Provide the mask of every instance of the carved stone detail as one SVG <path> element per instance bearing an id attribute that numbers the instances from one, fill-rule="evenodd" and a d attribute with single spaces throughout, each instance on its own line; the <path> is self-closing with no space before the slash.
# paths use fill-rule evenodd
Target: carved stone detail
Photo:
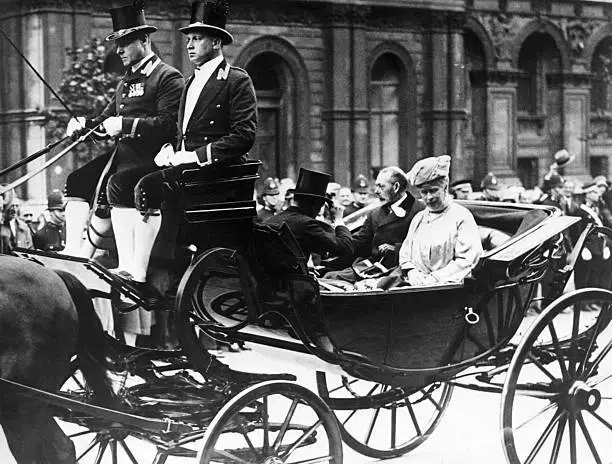
<path id="1" fill-rule="evenodd" d="M 495 15 L 481 15 L 480 19 L 482 24 L 488 29 L 498 59 L 503 60 L 509 60 L 511 57 L 511 47 L 512 41 L 526 20 L 517 16 L 500 13 Z"/>
<path id="2" fill-rule="evenodd" d="M 600 24 L 600 22 L 591 20 L 579 19 L 572 19 L 570 20 L 564 19 L 558 22 L 564 33 L 565 38 L 568 43 L 573 54 L 574 61 L 579 60 L 583 53 L 586 43 L 593 32 Z"/>

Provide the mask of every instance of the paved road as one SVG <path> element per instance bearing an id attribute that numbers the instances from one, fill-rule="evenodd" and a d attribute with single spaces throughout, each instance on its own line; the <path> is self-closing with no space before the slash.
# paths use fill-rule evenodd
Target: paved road
<path id="1" fill-rule="evenodd" d="M 501 464 L 506 463 L 500 435 L 500 395 L 456 389 L 445 416 L 431 437 L 417 449 L 406 455 L 386 461 L 390 463 L 435 464 Z M 237 353 L 225 353 L 223 359 L 233 367 L 238 369 L 270 372 L 271 365 L 280 371 L 291 371 L 297 375 L 299 383 L 316 391 L 314 374 L 306 359 L 280 358 L 278 350 L 261 349 Z M 156 450 L 150 445 L 141 441 L 132 441 L 132 447 L 138 457 L 138 462 L 151 463 Z M 357 454 L 344 445 L 344 462 L 348 464 L 366 464 L 378 461 Z M 600 412 L 610 418 L 612 414 L 612 382 L 608 382 Z M 4 441 L 0 445 L 0 462 L 13 464 Z M 604 464 L 612 463 L 612 448 L 602 452 L 601 456 Z M 532 414 L 531 404 L 519 405 L 517 410 L 518 414 Z M 580 464 L 591 462 L 590 455 L 584 453 L 587 447 L 580 448 Z M 167 463 L 189 463 L 194 461 L 186 458 L 170 458 Z M 559 463 L 567 461 L 568 451 L 563 448 Z M 66 430 L 74 430 L 74 426 L 68 425 Z M 76 445 L 82 449 L 85 444 L 81 442 Z M 94 462 L 94 456 L 84 462 Z"/>

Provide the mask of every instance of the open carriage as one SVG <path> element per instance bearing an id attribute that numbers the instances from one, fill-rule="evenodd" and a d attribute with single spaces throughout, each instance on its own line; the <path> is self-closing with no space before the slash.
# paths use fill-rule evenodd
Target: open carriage
<path id="1" fill-rule="evenodd" d="M 436 429 L 456 387 L 502 393 L 502 433 L 509 464 L 537 462 L 602 462 L 611 452 L 612 412 L 606 390 L 610 371 L 612 291 L 590 288 L 566 292 L 578 255 L 590 235 L 610 233 L 605 229 L 586 227 L 570 255 L 564 247 L 564 233 L 578 222 L 551 209 L 534 206 L 478 202 L 465 203 L 482 229 L 504 231 L 509 239 L 486 251 L 473 275 L 462 284 L 359 292 L 322 291 L 306 265 L 306 260 L 287 226 L 278 229 L 252 224 L 255 208 L 251 198 L 259 163 L 253 162 L 223 168 L 185 186 L 187 194 L 181 205 L 185 243 L 197 246 L 179 284 L 173 309 L 181 350 L 168 352 L 119 346 L 113 368 L 126 379 L 132 373 L 143 382 L 122 388 L 125 411 L 109 411 L 87 404 L 87 393 L 78 389 L 59 397 L 12 384 L 13 391 L 62 406 L 60 417 L 84 426 L 97 437 L 91 445 L 117 462 L 117 451 L 123 447 L 131 462 L 138 462 L 125 443 L 128 434 L 151 441 L 158 447 L 157 463 L 171 456 L 198 456 L 199 462 L 342 462 L 342 440 L 361 454 L 382 458 L 403 455 L 422 443 Z M 253 347 L 272 347 L 280 355 L 301 355 L 316 372 L 319 396 L 293 382 L 293 375 L 238 372 L 227 367 L 201 346 L 204 335 L 223 341 L 247 341 Z M 139 296 L 98 263 L 39 252 L 21 251 L 21 255 L 52 267 L 69 266 L 98 296 L 124 293 L 137 301 Z M 185 445 L 202 439 L 196 452 Z M 321 336 L 330 339 L 334 349 L 320 343 Z M 530 314 L 533 307 L 544 308 L 537 317 Z"/>

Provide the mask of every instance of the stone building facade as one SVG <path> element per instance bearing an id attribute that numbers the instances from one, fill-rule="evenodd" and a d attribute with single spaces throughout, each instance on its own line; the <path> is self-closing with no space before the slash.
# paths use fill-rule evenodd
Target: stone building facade
<path id="1" fill-rule="evenodd" d="M 583 0 L 317 0 L 249 1 L 233 0 L 228 28 L 237 41 L 224 49 L 229 61 L 248 70 L 254 80 L 259 103 L 260 130 L 252 156 L 264 160 L 263 176 L 294 177 L 301 166 L 332 172 L 335 180 L 346 185 L 358 174 L 372 175 L 383 165 L 396 164 L 407 170 L 419 158 L 447 153 L 454 156 L 452 177 L 469 177 L 477 181 L 491 170 L 511 183 L 521 181 L 529 188 L 539 183 L 557 149 L 566 148 L 576 157 L 564 174 L 582 179 L 594 174 L 612 175 L 608 157 L 612 149 L 612 90 L 607 73 L 612 43 L 612 3 Z M 103 38 L 112 27 L 107 8 L 127 3 L 96 0 L 0 0 L 0 26 L 56 89 L 68 60 L 64 49 L 77 46 L 92 36 Z M 62 110 L 59 104 L 4 40 L 0 40 L 1 69 L 0 80 L 0 167 L 4 167 L 48 144 L 43 110 Z M 189 0 L 147 1 L 147 21 L 160 29 L 153 36 L 154 47 L 163 59 L 190 75 L 191 69 L 178 28 L 189 22 Z M 44 196 L 47 189 L 60 187 L 72 162 L 68 156 L 60 168 L 33 179 L 22 194 L 29 197 Z"/>

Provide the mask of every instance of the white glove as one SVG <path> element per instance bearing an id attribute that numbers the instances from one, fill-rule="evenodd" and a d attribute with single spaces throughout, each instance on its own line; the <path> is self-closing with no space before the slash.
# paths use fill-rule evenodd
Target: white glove
<path id="1" fill-rule="evenodd" d="M 608 246 L 604 246 L 602 254 L 602 256 L 604 260 L 608 260 L 609 259 L 611 254 L 610 249 Z"/>
<path id="2" fill-rule="evenodd" d="M 155 164 L 160 167 L 170 166 L 171 162 L 170 161 L 174 155 L 174 149 L 170 143 L 165 143 L 162 147 L 154 159 Z"/>
<path id="3" fill-rule="evenodd" d="M 85 128 L 85 124 L 86 122 L 84 117 L 79 117 L 75 118 L 71 118 L 68 123 L 66 131 L 66 136 L 70 137 L 74 134 L 73 133 L 84 128 Z"/>
<path id="4" fill-rule="evenodd" d="M 592 259 L 592 255 L 591 251 L 587 248 L 583 248 L 583 249 L 581 252 L 581 256 L 584 261 L 589 261 Z"/>
<path id="5" fill-rule="evenodd" d="M 122 132 L 122 116 L 113 116 L 106 119 L 102 124 L 106 132 L 110 137 L 114 137 L 120 135 Z"/>
<path id="6" fill-rule="evenodd" d="M 177 151 L 170 160 L 170 165 L 176 166 L 184 164 L 188 164 L 197 163 L 199 160 L 196 153 L 193 151 Z"/>

